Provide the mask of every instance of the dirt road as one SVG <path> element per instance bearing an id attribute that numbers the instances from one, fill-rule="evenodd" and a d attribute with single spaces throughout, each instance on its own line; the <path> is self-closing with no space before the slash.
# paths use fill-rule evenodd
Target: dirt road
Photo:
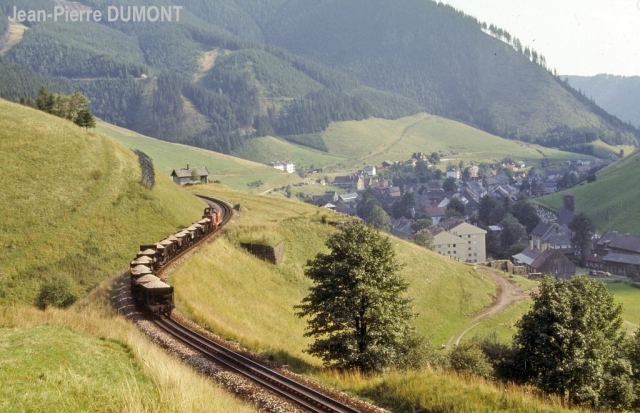
<path id="1" fill-rule="evenodd" d="M 531 291 L 523 291 L 515 282 L 511 282 L 508 278 L 499 274 L 496 270 L 483 266 L 478 265 L 474 268 L 479 272 L 492 278 L 496 284 L 497 288 L 497 296 L 493 304 L 481 310 L 479 314 L 471 321 L 469 326 L 459 334 L 451 337 L 446 345 L 448 346 L 455 342 L 456 347 L 458 345 L 465 334 L 479 324 L 479 322 L 502 311 L 515 302 L 529 297 Z"/>

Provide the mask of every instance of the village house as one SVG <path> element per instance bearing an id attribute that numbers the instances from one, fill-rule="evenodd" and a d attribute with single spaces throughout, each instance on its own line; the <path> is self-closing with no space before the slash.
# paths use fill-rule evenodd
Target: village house
<path id="1" fill-rule="evenodd" d="M 376 176 L 377 171 L 375 166 L 365 166 L 362 171 L 363 174 L 367 176 Z"/>
<path id="2" fill-rule="evenodd" d="M 183 186 L 188 184 L 201 183 L 208 183 L 208 178 L 210 174 L 206 167 L 191 167 L 188 163 L 186 168 L 173 169 L 171 176 L 176 184 Z"/>
<path id="3" fill-rule="evenodd" d="M 623 234 L 616 231 L 607 231 L 601 238 L 594 242 L 593 249 L 586 259 L 586 267 L 609 272 L 613 274 L 626 276 L 629 270 L 635 267 L 636 271 L 640 269 L 640 237 L 634 236 L 628 233 Z"/>
<path id="4" fill-rule="evenodd" d="M 458 168 L 453 168 L 453 169 L 446 171 L 446 178 L 453 178 L 457 180 L 459 180 L 461 176 L 460 172 Z"/>
<path id="5" fill-rule="evenodd" d="M 563 253 L 558 250 L 550 249 L 548 244 L 537 241 L 530 240 L 529 246 L 519 254 L 512 256 L 512 260 L 515 265 L 522 265 L 526 267 L 527 274 L 548 274 L 560 279 L 569 280 L 575 273 L 575 266 Z"/>
<path id="6" fill-rule="evenodd" d="M 272 162 L 271 161 L 270 166 L 276 169 L 289 173 L 295 173 L 295 164 L 288 160 L 286 161 L 280 161 Z"/>
<path id="7" fill-rule="evenodd" d="M 347 190 L 356 191 L 360 191 L 365 189 L 364 180 L 361 176 L 357 175 L 350 175 L 348 176 L 336 176 L 334 179 L 333 185 Z"/>

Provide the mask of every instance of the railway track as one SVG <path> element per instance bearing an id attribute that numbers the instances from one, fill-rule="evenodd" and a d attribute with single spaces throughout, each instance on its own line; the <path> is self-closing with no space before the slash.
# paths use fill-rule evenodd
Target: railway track
<path id="1" fill-rule="evenodd" d="M 336 412 L 353 413 L 358 411 L 328 396 L 302 384 L 286 376 L 280 374 L 211 340 L 168 318 L 153 319 L 156 326 L 185 344 L 201 353 L 206 357 L 252 380 L 265 388 L 311 412 Z"/>
<path id="2" fill-rule="evenodd" d="M 300 383 L 229 349 L 221 345 L 169 318 L 163 317 L 151 320 L 158 328 L 179 341 L 201 353 L 207 358 L 224 366 L 229 369 L 246 377 L 263 387 L 305 409 L 312 412 L 326 412 L 353 413 L 358 411 L 314 389 Z M 232 210 L 229 205 L 214 198 L 198 195 L 210 205 L 219 208 L 222 216 L 220 226 L 224 226 L 232 218 Z M 173 260 L 177 259 L 201 243 L 199 243 L 187 249 Z M 171 265 L 166 265 L 158 273 L 164 272 Z"/>

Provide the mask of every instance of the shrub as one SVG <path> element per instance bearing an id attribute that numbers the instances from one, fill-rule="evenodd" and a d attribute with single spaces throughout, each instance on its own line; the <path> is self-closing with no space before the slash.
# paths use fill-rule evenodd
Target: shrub
<path id="1" fill-rule="evenodd" d="M 493 375 L 493 369 L 487 358 L 477 342 L 474 341 L 458 345 L 451 353 L 451 367 L 456 371 L 460 373 L 467 373 L 476 375 L 481 377 L 488 378 Z"/>
<path id="2" fill-rule="evenodd" d="M 78 294 L 75 290 L 72 280 L 67 276 L 60 276 L 51 278 L 45 281 L 41 286 L 36 302 L 37 307 L 43 310 L 49 306 L 53 306 L 61 308 L 67 307 L 74 303 L 78 298 Z"/>

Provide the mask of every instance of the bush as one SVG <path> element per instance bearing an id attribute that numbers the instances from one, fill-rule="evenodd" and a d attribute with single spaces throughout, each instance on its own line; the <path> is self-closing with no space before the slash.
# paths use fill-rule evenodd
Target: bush
<path id="1" fill-rule="evenodd" d="M 485 378 L 489 378 L 493 376 L 493 371 L 492 367 L 484 353 L 476 341 L 469 342 L 458 345 L 451 354 L 451 367 L 456 371 L 460 373 L 467 373 L 476 375 Z"/>
<path id="2" fill-rule="evenodd" d="M 54 277 L 44 282 L 41 286 L 36 302 L 37 307 L 43 310 L 49 306 L 53 306 L 61 308 L 65 308 L 71 305 L 78 299 L 78 295 L 75 290 L 72 280 L 67 276 L 63 276 L 61 277 Z"/>

